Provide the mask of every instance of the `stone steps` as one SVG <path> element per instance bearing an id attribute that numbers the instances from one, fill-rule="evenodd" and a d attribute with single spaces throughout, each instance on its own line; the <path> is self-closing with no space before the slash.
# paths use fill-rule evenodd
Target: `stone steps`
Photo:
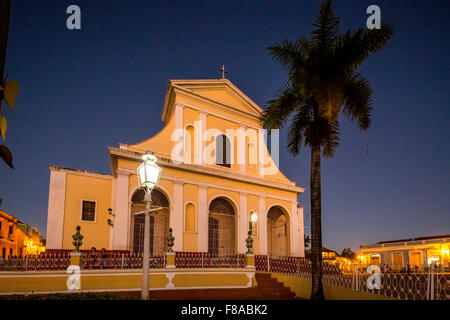
<path id="1" fill-rule="evenodd" d="M 297 299 L 294 292 L 293 292 L 268 274 L 260 274 L 256 273 L 256 279 L 259 285 L 254 288 L 207 289 L 154 290 L 150 291 L 149 295 L 151 300 L 278 300 L 292 300 Z M 134 292 L 121 292 L 116 294 L 126 297 L 139 299 L 141 294 L 138 290 Z"/>

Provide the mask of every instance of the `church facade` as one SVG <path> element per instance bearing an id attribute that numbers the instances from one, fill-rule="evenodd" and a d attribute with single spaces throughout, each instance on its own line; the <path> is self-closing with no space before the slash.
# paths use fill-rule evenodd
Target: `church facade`
<path id="1" fill-rule="evenodd" d="M 161 117 L 166 126 L 155 136 L 135 144 L 121 144 L 117 147 L 109 147 L 111 175 L 53 166 L 49 166 L 50 179 L 47 228 L 47 249 L 72 249 L 72 235 L 79 224 L 84 237 L 82 249 L 131 250 L 133 252 L 143 252 L 144 216 L 137 214 L 144 210 L 144 191 L 138 187 L 136 169 L 142 162 L 142 154 L 154 153 L 162 170 L 160 182 L 152 193 L 153 204 L 162 208 L 151 216 L 151 230 L 150 249 L 152 254 L 159 254 L 167 250 L 167 237 L 169 226 L 173 229 L 175 240 L 174 250 L 188 252 L 207 252 L 220 255 L 246 252 L 246 240 L 250 227 L 254 236 L 254 254 L 269 254 L 273 256 L 304 256 L 304 245 L 303 208 L 298 205 L 298 197 L 304 190 L 282 174 L 268 151 L 259 119 L 262 110 L 227 79 L 209 80 L 170 80 Z M 258 216 L 256 221 L 251 220 L 252 215 Z"/>

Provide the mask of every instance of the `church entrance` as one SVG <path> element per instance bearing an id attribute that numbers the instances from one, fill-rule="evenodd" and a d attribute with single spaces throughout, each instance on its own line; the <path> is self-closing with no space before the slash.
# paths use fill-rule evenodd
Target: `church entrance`
<path id="1" fill-rule="evenodd" d="M 289 220 L 288 216 L 283 209 L 277 206 L 274 206 L 269 210 L 267 218 L 267 229 L 268 251 L 269 255 L 274 256 L 289 256 Z"/>
<path id="2" fill-rule="evenodd" d="M 222 255 L 235 254 L 235 210 L 229 201 L 223 198 L 216 198 L 211 203 L 209 207 L 208 232 L 208 252 L 213 256 Z"/>
<path id="3" fill-rule="evenodd" d="M 156 255 L 163 254 L 167 249 L 167 240 L 169 225 L 169 209 L 164 209 L 160 211 L 152 213 L 150 220 L 150 255 Z M 143 189 L 139 189 L 133 194 L 131 210 L 132 218 L 132 229 L 133 253 L 143 253 L 144 241 L 144 233 L 145 219 L 144 215 L 135 215 L 135 213 L 145 211 L 145 205 L 144 200 L 145 192 Z M 152 192 L 152 207 L 169 207 L 169 203 L 167 198 L 159 189 L 154 189 Z"/>

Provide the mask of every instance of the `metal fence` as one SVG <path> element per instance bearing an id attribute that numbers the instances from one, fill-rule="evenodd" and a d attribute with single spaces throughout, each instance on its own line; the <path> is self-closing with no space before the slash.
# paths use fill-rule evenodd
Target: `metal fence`
<path id="1" fill-rule="evenodd" d="M 245 254 L 220 255 L 216 255 L 208 253 L 196 252 L 177 252 L 175 258 L 175 266 L 178 268 L 243 268 L 245 265 Z"/>
<path id="2" fill-rule="evenodd" d="M 342 271 L 337 267 L 327 263 L 323 263 L 323 283 L 329 285 L 352 289 L 361 292 L 365 292 L 382 295 L 392 298 L 407 300 L 450 300 L 450 273 L 436 272 L 436 268 L 432 265 L 428 272 L 404 273 L 380 272 L 380 289 L 369 289 L 367 283 L 371 274 L 363 272 L 355 265 L 352 271 Z M 308 259 L 300 257 L 272 257 L 264 255 L 258 255 L 254 258 L 257 271 L 268 271 L 278 273 L 294 275 L 306 279 L 311 279 L 311 264 Z"/>
<path id="3" fill-rule="evenodd" d="M 57 253 L 45 253 L 36 256 L 32 255 L 21 257 L 10 257 L 6 260 L 0 261 L 0 271 L 33 271 L 56 270 L 66 270 L 70 264 L 70 252 L 59 252 Z M 104 255 L 94 255 L 87 252 L 82 252 L 82 262 L 81 269 L 131 269 L 142 268 L 142 254 L 118 253 L 111 252 Z M 166 261 L 164 253 L 163 255 L 158 255 L 150 256 L 150 268 L 164 268 Z"/>
<path id="4" fill-rule="evenodd" d="M 21 257 L 9 257 L 8 259 L 0 261 L 0 271 L 33 271 L 56 270 L 66 270 L 70 264 L 70 252 L 56 252 L 52 253 L 45 253 L 36 256 L 32 255 Z M 213 255 L 208 253 L 190 252 L 176 252 L 175 261 L 176 268 L 243 268 L 245 265 L 245 254 L 221 255 Z M 139 253 L 109 252 L 105 255 L 97 254 L 92 254 L 89 252 L 82 252 L 82 269 L 137 269 L 142 268 L 143 255 Z M 166 259 L 165 254 L 150 256 L 150 268 L 164 268 L 166 265 Z"/>
<path id="5" fill-rule="evenodd" d="M 333 265 L 324 262 L 323 267 L 323 283 L 330 285 L 351 289 L 361 292 L 367 292 L 382 295 L 393 298 L 409 300 L 450 300 L 450 273 L 441 272 L 433 266 L 426 272 L 399 273 L 387 272 L 380 272 L 380 289 L 369 289 L 368 284 L 368 279 L 371 275 L 361 270 L 355 265 L 352 271 L 344 271 Z M 70 263 L 70 252 L 47 252 L 37 256 L 11 257 L 5 260 L 0 258 L 0 271 L 25 271 L 66 270 Z M 194 252 L 176 252 L 175 259 L 175 268 L 245 268 L 245 254 L 221 255 L 213 255 L 208 253 Z M 143 255 L 120 251 L 110 251 L 105 255 L 100 254 L 96 255 L 87 251 L 82 253 L 82 269 L 142 269 Z M 257 271 L 266 271 L 297 276 L 306 279 L 311 279 L 311 264 L 308 259 L 301 257 L 273 257 L 266 255 L 255 255 L 255 266 Z M 165 254 L 150 256 L 150 268 L 164 268 L 166 264 L 166 258 Z"/>

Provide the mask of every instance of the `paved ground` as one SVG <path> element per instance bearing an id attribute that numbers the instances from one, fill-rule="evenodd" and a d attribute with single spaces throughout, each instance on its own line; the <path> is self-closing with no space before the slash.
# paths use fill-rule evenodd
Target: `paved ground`
<path id="1" fill-rule="evenodd" d="M 293 292 L 268 274 L 256 274 L 256 279 L 258 284 L 257 288 L 230 289 L 199 289 L 167 290 L 152 290 L 149 295 L 151 300 L 297 300 Z M 141 291 L 132 291 L 130 292 L 94 293 L 47 294 L 43 295 L 39 294 L 33 295 L 28 295 L 0 296 L 0 300 L 20 300 L 24 299 L 29 300 L 99 300 L 122 299 L 140 299 Z"/>

